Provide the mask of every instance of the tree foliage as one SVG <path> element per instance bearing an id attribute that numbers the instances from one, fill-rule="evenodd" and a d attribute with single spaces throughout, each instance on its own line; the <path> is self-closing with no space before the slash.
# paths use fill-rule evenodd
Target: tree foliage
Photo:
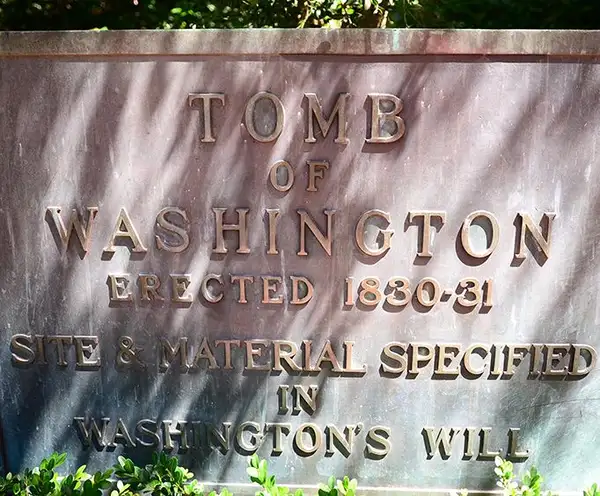
<path id="1" fill-rule="evenodd" d="M 600 29 L 600 0 L 594 0 L 0 0 L 0 30 L 96 29 L 172 29 L 219 28 L 374 27 L 489 28 Z"/>

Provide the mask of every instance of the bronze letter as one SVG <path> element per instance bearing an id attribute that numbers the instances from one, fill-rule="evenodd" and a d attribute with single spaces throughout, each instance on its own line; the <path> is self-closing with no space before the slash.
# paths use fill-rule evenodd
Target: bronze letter
<path id="1" fill-rule="evenodd" d="M 136 230 L 125 208 L 121 208 L 108 244 L 103 251 L 106 253 L 115 253 L 116 246 L 115 245 L 116 238 L 127 238 L 132 242 L 133 247 L 130 251 L 134 253 L 146 253 L 147 250 L 142 243 Z"/>
<path id="2" fill-rule="evenodd" d="M 316 94 L 312 93 L 304 93 L 308 103 L 307 113 L 308 119 L 308 135 L 304 142 L 309 143 L 315 143 L 313 116 L 315 117 L 323 137 L 326 137 L 335 118 L 338 117 L 338 133 L 334 143 L 345 144 L 349 142 L 346 136 L 346 102 L 350 94 L 348 93 L 340 93 L 328 120 L 323 114 L 323 108 Z"/>
<path id="3" fill-rule="evenodd" d="M 520 227 L 517 228 L 518 246 L 518 252 L 513 256 L 517 259 L 526 259 L 525 248 L 525 235 L 529 232 L 543 253 L 546 259 L 549 257 L 551 245 L 551 234 L 552 222 L 556 215 L 552 212 L 543 213 L 540 230 L 535 224 L 532 219 L 528 214 L 520 213 L 517 214 L 517 219 L 521 219 Z"/>
<path id="4" fill-rule="evenodd" d="M 29 335 L 21 334 L 16 334 L 11 338 L 10 345 L 10 349 L 12 356 L 12 363 L 19 365 L 29 365 L 35 362 L 36 354 L 32 347 L 33 343 L 33 339 Z"/>
<path id="5" fill-rule="evenodd" d="M 322 443 L 322 434 L 318 426 L 312 423 L 305 423 L 300 425 L 294 436 L 294 443 L 298 452 L 299 451 L 303 456 L 309 456 L 314 454 L 320 447 Z M 311 446 L 305 444 L 303 435 L 306 431 L 311 439 Z"/>
<path id="6" fill-rule="evenodd" d="M 172 286 L 172 290 L 171 301 L 175 303 L 191 303 L 193 300 L 193 294 L 186 292 L 191 282 L 191 276 L 188 274 L 173 274 L 170 275 Z"/>
<path id="7" fill-rule="evenodd" d="M 202 111 L 203 121 L 204 135 L 201 141 L 207 143 L 211 143 L 216 141 L 212 133 L 211 104 L 211 100 L 219 100 L 224 107 L 225 105 L 225 95 L 221 93 L 190 93 L 188 96 L 188 104 L 192 109 L 196 109 L 194 106 L 194 102 L 199 99 L 203 101 L 203 113 Z"/>
<path id="8" fill-rule="evenodd" d="M 489 212 L 483 210 L 479 210 L 468 215 L 462 225 L 460 238 L 462 247 L 469 256 L 480 259 L 486 258 L 490 256 L 497 246 L 499 239 L 499 226 L 496 218 Z M 488 240 L 488 247 L 482 252 L 477 252 L 472 249 L 469 234 L 470 228 L 474 220 L 479 218 L 483 218 L 487 219 L 491 227 L 491 240 Z"/>
<path id="9" fill-rule="evenodd" d="M 329 161 L 318 161 L 310 160 L 306 162 L 309 167 L 309 178 L 308 185 L 306 191 L 311 192 L 317 192 L 316 181 L 317 178 L 324 178 L 324 170 L 329 169 Z"/>
<path id="10" fill-rule="evenodd" d="M 248 246 L 248 234 L 246 218 L 249 209 L 245 208 L 240 208 L 236 209 L 238 216 L 238 224 L 223 224 L 223 217 L 227 210 L 226 208 L 214 208 L 212 209 L 215 214 L 216 238 L 216 244 L 213 253 L 222 254 L 226 254 L 228 251 L 225 245 L 224 235 L 223 231 L 238 231 L 239 239 L 238 247 L 236 251 L 237 253 L 246 254 L 251 252 Z"/>
<path id="11" fill-rule="evenodd" d="M 292 283 L 292 298 L 290 303 L 294 305 L 302 305 L 308 303 L 312 299 L 314 292 L 314 287 L 310 281 L 306 278 L 301 276 L 290 276 Z M 300 291 L 299 285 L 303 283 L 306 287 L 306 291 L 305 295 L 301 298 L 299 297 Z"/>
<path id="12" fill-rule="evenodd" d="M 272 165 L 269 174 L 269 178 L 270 182 L 274 189 L 280 192 L 286 192 L 290 190 L 294 182 L 294 172 L 292 167 L 287 161 L 283 160 L 279 160 Z M 286 171 L 287 177 L 287 182 L 283 185 L 279 184 L 278 179 L 278 172 L 280 167 L 284 167 Z"/>
<path id="13" fill-rule="evenodd" d="M 391 221 L 390 213 L 375 209 L 371 209 L 363 213 L 356 224 L 355 235 L 355 240 L 360 251 L 369 256 L 379 256 L 385 253 L 391 246 L 391 238 L 394 233 L 394 230 L 387 229 L 378 231 L 383 235 L 382 245 L 378 248 L 374 249 L 368 248 L 364 240 L 366 231 L 365 226 L 367 220 L 373 217 L 383 218 L 389 225 Z"/>
<path id="14" fill-rule="evenodd" d="M 254 283 L 254 276 L 243 276 L 231 275 L 231 283 L 239 282 L 239 296 L 238 303 L 246 304 L 248 303 L 246 293 L 246 282 Z"/>
<path id="15" fill-rule="evenodd" d="M 212 303 L 217 303 L 222 300 L 223 296 L 224 296 L 222 291 L 217 295 L 213 295 L 210 291 L 208 285 L 209 281 L 213 280 L 223 286 L 223 277 L 219 274 L 209 274 L 203 278 L 201 285 L 201 291 L 203 296 L 207 302 Z"/>
<path id="16" fill-rule="evenodd" d="M 419 245 L 421 250 L 417 249 L 417 255 L 420 257 L 431 258 L 432 256 L 433 240 L 431 230 L 432 226 L 431 222 L 434 217 L 440 220 L 440 231 L 446 220 L 446 213 L 442 211 L 415 211 L 413 212 L 409 212 L 409 223 L 412 223 L 414 219 L 421 218 L 423 219 L 423 224 L 419 231 L 420 236 L 418 242 L 418 247 Z"/>
<path id="17" fill-rule="evenodd" d="M 306 228 L 307 226 L 328 255 L 331 256 L 332 240 L 332 220 L 335 210 L 324 209 L 324 213 L 327 219 L 326 235 L 323 234 L 307 211 L 300 209 L 296 211 L 300 217 L 300 249 L 297 254 L 300 256 L 307 256 L 308 254 L 305 249 L 306 241 Z"/>
<path id="18" fill-rule="evenodd" d="M 75 208 L 72 211 L 66 228 L 60 215 L 61 207 L 48 207 L 46 211 L 50 216 L 61 241 L 63 254 L 66 252 L 71 235 L 74 229 L 85 256 L 88 252 L 92 234 L 93 222 L 98 211 L 98 207 L 87 207 L 88 217 L 87 215 L 87 222 L 83 225 Z"/>
<path id="19" fill-rule="evenodd" d="M 405 129 L 405 124 L 403 119 L 397 115 L 403 110 L 403 101 L 394 95 L 373 93 L 368 95 L 372 102 L 371 111 L 371 136 L 365 140 L 369 143 L 391 143 L 396 141 L 404 135 Z M 381 132 L 384 128 L 384 124 L 388 122 L 393 122 L 396 128 L 394 133 L 388 136 L 382 136 Z M 389 111 L 382 111 L 381 106 L 381 102 L 391 102 L 393 105 L 393 109 Z"/>
<path id="20" fill-rule="evenodd" d="M 156 219 L 156 225 L 168 233 L 172 233 L 180 238 L 180 242 L 175 244 L 166 243 L 158 234 L 154 235 L 158 249 L 174 253 L 180 253 L 187 249 L 190 243 L 188 230 L 189 222 L 186 211 L 176 207 L 166 207 L 159 212 Z M 171 222 L 166 218 L 167 214 L 178 214 L 183 220 L 184 227 L 180 227 L 180 226 Z"/>
<path id="21" fill-rule="evenodd" d="M 275 94 L 263 91 L 252 96 L 248 101 L 245 109 L 244 120 L 247 131 L 256 141 L 264 143 L 276 140 L 282 132 L 284 123 L 285 113 L 283 105 L 280 99 Z M 276 121 L 273 131 L 267 135 L 259 134 L 256 129 L 254 119 L 254 112 L 256 104 L 260 99 L 268 99 L 273 103 L 276 114 Z"/>

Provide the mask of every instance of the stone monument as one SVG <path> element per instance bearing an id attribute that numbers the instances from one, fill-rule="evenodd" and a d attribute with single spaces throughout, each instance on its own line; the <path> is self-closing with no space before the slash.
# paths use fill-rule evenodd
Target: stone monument
<path id="1" fill-rule="evenodd" d="M 2 250 L 0 256 L 0 412 L 3 467 L 15 472 L 56 451 L 67 451 L 72 467 L 86 462 L 91 469 L 109 467 L 120 453 L 144 462 L 157 449 L 177 454 L 199 479 L 240 491 L 246 486 L 245 456 L 257 451 L 283 483 L 311 487 L 333 475 L 357 477 L 362 492 L 443 491 L 450 488 L 493 489 L 493 456 L 536 464 L 553 490 L 577 490 L 599 479 L 597 406 L 600 384 L 597 374 L 600 201 L 598 134 L 600 127 L 600 32 L 243 30 L 194 32 L 95 32 L 2 33 L 0 48 L 0 218 Z"/>

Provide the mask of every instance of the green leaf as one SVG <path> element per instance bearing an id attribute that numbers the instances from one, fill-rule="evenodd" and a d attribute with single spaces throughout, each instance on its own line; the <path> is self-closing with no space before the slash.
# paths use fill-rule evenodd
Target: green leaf
<path id="1" fill-rule="evenodd" d="M 259 463 L 258 471 L 260 480 L 265 481 L 267 480 L 267 464 L 266 460 L 262 459 Z"/>

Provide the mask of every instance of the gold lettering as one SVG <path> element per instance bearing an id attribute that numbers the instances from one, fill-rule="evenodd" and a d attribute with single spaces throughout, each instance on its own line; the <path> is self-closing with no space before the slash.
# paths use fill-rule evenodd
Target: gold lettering
<path id="1" fill-rule="evenodd" d="M 305 423 L 300 425 L 294 436 L 294 443 L 298 452 L 299 451 L 303 456 L 309 456 L 315 453 L 320 447 L 322 443 L 322 434 L 318 426 L 312 423 Z M 304 438 L 306 432 L 310 438 L 310 445 L 305 443 Z"/>
<path id="2" fill-rule="evenodd" d="M 373 93 L 368 95 L 372 102 L 371 109 L 371 135 L 365 141 L 369 143 L 391 143 L 400 139 L 405 134 L 405 124 L 403 119 L 397 115 L 403 110 L 403 101 L 394 95 L 388 94 L 383 94 Z M 387 136 L 382 136 L 382 131 L 385 130 L 385 124 L 389 122 L 395 123 L 395 131 Z M 382 111 L 382 102 L 393 103 L 393 108 L 389 111 Z"/>
<path id="3" fill-rule="evenodd" d="M 428 427 L 424 427 L 422 432 L 423 432 L 425 440 L 425 445 L 427 453 L 427 458 L 429 459 L 433 458 L 439 449 L 440 456 L 444 459 L 451 457 L 452 448 L 452 444 L 457 435 L 460 434 L 461 430 L 447 427 L 443 427 L 437 430 L 437 435 L 434 435 L 434 428 Z"/>
<path id="4" fill-rule="evenodd" d="M 496 456 L 499 456 L 501 452 L 500 450 L 494 451 L 490 451 L 488 445 L 489 445 L 488 438 L 492 428 L 486 427 L 480 429 L 480 439 L 481 441 L 480 446 L 479 457 L 485 459 L 492 459 Z"/>
<path id="5" fill-rule="evenodd" d="M 264 436 L 260 431 L 260 425 L 255 422 L 247 421 L 240 424 L 236 432 L 236 443 L 242 450 L 249 453 L 253 453 L 259 448 Z M 244 433 L 250 433 L 250 441 L 248 444 L 244 437 Z"/>
<path id="6" fill-rule="evenodd" d="M 514 345 L 508 344 L 505 346 L 506 354 L 506 368 L 503 374 L 507 376 L 513 376 L 515 369 L 515 365 L 518 365 L 523 359 L 528 352 L 530 346 L 526 345 Z"/>
<path id="7" fill-rule="evenodd" d="M 388 286 L 392 291 L 386 297 L 386 303 L 390 305 L 395 307 L 399 307 L 407 305 L 410 301 L 412 292 L 409 288 L 410 281 L 406 278 L 402 277 L 392 277 L 388 282 Z M 401 299 L 396 298 L 398 292 L 402 295 Z"/>
<path id="8" fill-rule="evenodd" d="M 312 368 L 310 364 L 311 360 L 312 346 L 312 340 L 303 340 L 303 356 L 304 360 L 303 367 L 303 371 L 308 372 L 319 371 L 316 369 Z"/>
<path id="9" fill-rule="evenodd" d="M 85 256 L 89 250 L 91 239 L 94 220 L 98 212 L 98 207 L 87 207 L 87 221 L 83 224 L 76 209 L 72 210 L 66 228 L 60 215 L 61 207 L 47 207 L 46 211 L 47 215 L 52 219 L 54 227 L 58 235 L 61 242 L 62 254 L 66 253 L 72 232 L 74 231 Z"/>
<path id="10" fill-rule="evenodd" d="M 193 367 L 195 368 L 199 367 L 200 360 L 208 360 L 208 369 L 218 369 L 219 367 L 213 352 L 212 351 L 207 338 L 205 337 L 202 341 L 200 346 L 194 358 Z"/>
<path id="11" fill-rule="evenodd" d="M 246 350 L 246 363 L 245 370 L 250 370 L 267 371 L 271 368 L 269 364 L 255 364 L 254 357 L 263 357 L 263 352 L 267 346 L 269 346 L 271 342 L 269 340 L 255 339 L 252 340 L 247 340 L 244 342 Z M 254 346 L 258 346 L 260 348 L 255 348 Z"/>
<path id="12" fill-rule="evenodd" d="M 138 281 L 140 288 L 141 300 L 144 301 L 162 301 L 165 299 L 157 292 L 161 285 L 160 279 L 154 274 L 139 274 Z"/>
<path id="13" fill-rule="evenodd" d="M 167 370 L 177 355 L 179 355 L 181 369 L 187 372 L 188 366 L 188 345 L 186 337 L 181 337 L 175 346 L 172 346 L 169 341 L 165 338 L 160 339 L 159 346 L 160 359 L 159 362 L 159 369 L 163 371 Z"/>
<path id="14" fill-rule="evenodd" d="M 205 143 L 211 143 L 216 141 L 213 136 L 212 129 L 211 102 L 213 100 L 219 101 L 224 108 L 225 104 L 225 95 L 221 93 L 190 93 L 188 96 L 188 104 L 192 109 L 196 109 L 193 103 L 197 100 L 202 100 L 203 106 L 202 105 L 203 128 L 204 132 L 201 141 Z"/>
<path id="15" fill-rule="evenodd" d="M 476 435 L 477 428 L 468 427 L 464 429 L 465 444 L 464 457 L 467 458 L 471 458 L 475 455 L 474 450 L 474 442 L 476 438 L 477 434 Z"/>
<path id="16" fill-rule="evenodd" d="M 240 208 L 236 209 L 238 216 L 238 224 L 224 224 L 223 217 L 227 210 L 226 208 L 212 208 L 215 215 L 216 237 L 216 244 L 213 253 L 222 254 L 226 254 L 228 251 L 225 245 L 224 235 L 224 231 L 237 231 L 239 240 L 238 247 L 236 250 L 237 253 L 244 254 L 250 253 L 250 250 L 248 246 L 248 235 L 247 222 L 246 220 L 249 209 L 245 208 Z"/>
<path id="17" fill-rule="evenodd" d="M 118 275 L 114 274 L 110 274 L 108 277 L 109 281 L 109 298 L 111 302 L 129 302 L 133 301 L 133 295 L 130 286 L 130 274 L 124 274 Z"/>
<path id="18" fill-rule="evenodd" d="M 526 259 L 525 248 L 525 243 L 527 232 L 531 235 L 546 259 L 550 256 L 552 222 L 556 215 L 554 212 L 548 212 L 543 214 L 540 224 L 540 229 L 535 225 L 530 215 L 523 213 L 517 213 L 517 220 L 521 220 L 517 228 L 518 249 L 514 256 L 517 259 Z"/>
<path id="19" fill-rule="evenodd" d="M 239 282 L 239 296 L 238 303 L 244 304 L 248 304 L 246 293 L 246 282 L 254 283 L 254 276 L 245 276 L 231 275 L 231 283 Z"/>
<path id="20" fill-rule="evenodd" d="M 168 420 L 164 420 L 162 423 L 163 428 L 164 448 L 165 450 L 170 451 L 174 449 L 173 440 L 173 436 L 179 437 L 179 450 L 185 450 L 189 449 L 187 429 L 187 421 L 177 421 L 175 430 L 171 428 L 172 421 Z"/>
<path id="21" fill-rule="evenodd" d="M 363 374 L 366 372 L 366 365 L 363 365 L 359 368 L 354 368 L 353 361 L 353 352 L 355 341 L 344 341 L 343 344 L 345 352 L 344 353 L 344 373 Z"/>
<path id="22" fill-rule="evenodd" d="M 567 375 L 568 369 L 568 365 L 566 358 L 569 352 L 570 346 L 563 344 L 546 344 L 546 360 L 543 375 L 548 376 L 563 376 Z M 556 366 L 561 368 L 553 368 Z"/>
<path id="23" fill-rule="evenodd" d="M 434 370 L 434 373 L 438 375 L 450 376 L 459 374 L 459 368 L 458 364 L 451 368 L 449 367 L 453 360 L 457 357 L 462 347 L 458 344 L 439 344 L 436 346 L 437 350 L 437 357 Z"/>
<path id="24" fill-rule="evenodd" d="M 248 132 L 256 141 L 264 143 L 276 140 L 282 132 L 285 118 L 285 113 L 283 105 L 280 99 L 275 94 L 263 91 L 252 96 L 248 101 L 246 105 L 244 117 L 245 126 Z M 273 104 L 275 111 L 275 124 L 273 130 L 270 134 L 259 134 L 255 125 L 255 108 L 258 101 L 263 99 L 267 99 Z M 266 126 L 262 126 L 265 131 L 267 131 Z"/>
<path id="25" fill-rule="evenodd" d="M 56 343 L 57 360 L 57 364 L 62 367 L 66 367 L 67 365 L 65 349 L 65 345 L 70 346 L 72 345 L 73 340 L 72 336 L 57 335 L 47 337 L 47 341 L 49 344 Z"/>
<path id="26" fill-rule="evenodd" d="M 354 438 L 357 427 L 353 425 L 348 425 L 344 427 L 344 435 L 334 424 L 327 424 L 325 428 L 326 436 L 326 454 L 330 456 L 335 453 L 334 447 L 338 445 L 340 451 L 345 457 L 349 457 L 351 455 L 354 441 Z"/>
<path id="27" fill-rule="evenodd" d="M 441 288 L 439 282 L 434 278 L 426 277 L 421 280 L 417 286 L 415 291 L 415 295 L 419 304 L 426 308 L 431 308 L 440 300 L 441 296 Z M 431 288 L 431 292 L 429 292 L 425 289 L 428 284 Z M 424 295 L 427 294 L 427 297 Z"/>
<path id="28" fill-rule="evenodd" d="M 287 423 L 266 423 L 265 428 L 266 432 L 273 432 L 273 446 L 271 454 L 276 456 L 281 455 L 283 451 L 282 446 L 282 439 L 284 435 L 287 436 L 290 432 L 291 428 L 291 424 Z"/>
<path id="29" fill-rule="evenodd" d="M 156 219 L 156 225 L 163 230 L 179 237 L 178 243 L 169 243 L 156 233 L 155 238 L 158 249 L 174 253 L 180 253 L 184 251 L 188 248 L 190 241 L 188 230 L 189 226 L 189 221 L 185 210 L 175 207 L 166 207 L 159 212 Z M 177 214 L 183 219 L 184 228 L 166 219 L 168 214 Z"/>
<path id="30" fill-rule="evenodd" d="M 114 254 L 116 250 L 116 247 L 115 243 L 118 238 L 127 238 L 132 244 L 131 252 L 136 253 L 146 253 L 147 250 L 142 243 L 136 230 L 125 208 L 122 207 L 116 221 L 114 228 L 107 246 L 103 249 L 104 253 Z"/>
<path id="31" fill-rule="evenodd" d="M 188 304 L 193 301 L 193 295 L 187 291 L 188 288 L 191 282 L 191 276 L 188 274 L 173 274 L 170 275 L 172 287 L 171 301 L 175 303 L 181 303 Z"/>
<path id="32" fill-rule="evenodd" d="M 419 225 L 419 234 L 417 252 L 417 256 L 421 257 L 430 258 L 433 256 L 433 252 L 432 219 L 438 219 L 439 223 L 436 229 L 438 232 L 442 228 L 446 221 L 446 213 L 443 211 L 413 211 L 409 213 L 409 223 L 413 223 L 417 219 L 422 219 L 422 225 Z"/>
<path id="33" fill-rule="evenodd" d="M 365 238 L 366 231 L 365 224 L 371 218 L 376 217 L 384 219 L 387 223 L 389 225 L 391 221 L 390 213 L 375 209 L 371 209 L 363 213 L 356 224 L 355 235 L 355 240 L 357 245 L 361 252 L 368 256 L 382 256 L 391 246 L 391 238 L 394 233 L 394 230 L 386 229 L 385 230 L 379 229 L 379 234 L 383 235 L 382 243 L 380 247 L 374 249 L 370 248 L 366 245 Z"/>
<path id="34" fill-rule="evenodd" d="M 293 398 L 293 413 L 298 414 L 303 410 L 311 415 L 314 414 L 317 408 L 317 395 L 319 387 L 316 385 L 311 385 L 307 387 L 302 385 L 295 385 L 292 392 Z"/>
<path id="35" fill-rule="evenodd" d="M 329 362 L 332 367 L 332 371 L 337 372 L 342 372 L 344 371 L 339 362 L 336 356 L 331 344 L 329 340 L 327 340 L 316 362 L 314 370 L 320 371 L 323 362 Z"/>
<path id="36" fill-rule="evenodd" d="M 224 370 L 231 370 L 235 367 L 232 366 L 232 355 L 231 351 L 233 346 L 240 347 L 240 340 L 219 340 L 215 341 L 215 346 L 224 345 Z"/>
<path id="37" fill-rule="evenodd" d="M 501 374 L 504 368 L 504 357 L 502 353 L 502 346 L 497 344 L 492 346 L 491 351 L 493 352 L 492 363 L 492 370 L 489 374 L 496 376 Z"/>
<path id="38" fill-rule="evenodd" d="M 509 428 L 508 436 L 509 438 L 509 447 L 507 453 L 507 458 L 516 458 L 521 459 L 528 458 L 530 453 L 529 449 L 524 450 L 520 450 L 518 446 L 518 439 L 520 432 L 520 428 Z"/>
<path id="39" fill-rule="evenodd" d="M 290 303 L 294 305 L 302 305 L 308 303 L 312 299 L 314 292 L 314 287 L 310 281 L 306 278 L 301 276 L 290 276 L 292 283 L 292 298 Z M 305 288 L 305 293 L 303 297 L 300 297 L 300 285 L 303 285 Z"/>
<path id="40" fill-rule="evenodd" d="M 293 359 L 296 355 L 298 351 L 297 345 L 294 342 L 285 340 L 273 340 L 273 360 L 274 364 L 273 369 L 279 371 L 285 370 L 284 365 L 291 371 L 299 372 L 303 369 L 295 363 Z"/>
<path id="41" fill-rule="evenodd" d="M 468 255 L 474 258 L 483 259 L 489 257 L 498 245 L 499 237 L 499 227 L 497 219 L 489 212 L 482 210 L 481 210 L 470 213 L 466 218 L 461 228 L 460 238 L 462 247 Z M 486 218 L 491 229 L 491 239 L 489 239 L 490 236 L 486 230 L 486 236 L 488 239 L 487 248 L 481 252 L 477 252 L 472 248 L 469 233 L 471 226 L 475 220 L 482 218 Z"/>
<path id="42" fill-rule="evenodd" d="M 101 366 L 101 359 L 97 350 L 99 343 L 98 336 L 74 336 L 73 338 L 75 346 L 76 356 L 76 364 L 78 368 L 89 369 L 94 369 Z M 92 357 L 96 354 L 95 358 Z"/>
<path id="43" fill-rule="evenodd" d="M 11 338 L 10 347 L 12 362 L 15 364 L 23 366 L 30 365 L 35 362 L 36 357 L 36 353 L 32 347 L 33 345 L 33 340 L 30 336 L 23 334 L 16 334 Z"/>
<path id="44" fill-rule="evenodd" d="M 363 305 L 368 306 L 377 306 L 382 299 L 383 295 L 379 288 L 380 288 L 380 282 L 379 278 L 375 277 L 368 277 L 361 281 L 359 288 L 359 300 Z"/>
<path id="45" fill-rule="evenodd" d="M 323 179 L 325 170 L 329 169 L 329 162 L 325 161 L 320 161 L 308 160 L 307 164 L 309 168 L 309 178 L 308 185 L 306 191 L 311 192 L 317 192 L 316 181 L 317 178 Z"/>
<path id="46" fill-rule="evenodd" d="M 569 375 L 576 376 L 583 376 L 589 374 L 596 364 L 597 358 L 596 350 L 592 346 L 577 344 L 573 344 L 572 347 L 573 352 L 572 353 L 571 363 L 569 369 Z M 581 359 L 584 363 L 584 369 L 579 368 Z M 589 358 L 586 358 L 582 352 L 585 352 Z"/>
<path id="47" fill-rule="evenodd" d="M 266 209 L 268 217 L 269 228 L 268 226 L 269 234 L 269 247 L 267 251 L 267 255 L 276 255 L 279 253 L 277 249 L 276 236 L 277 223 L 280 213 L 280 209 Z"/>
<path id="48" fill-rule="evenodd" d="M 382 371 L 389 374 L 402 374 L 406 369 L 407 364 L 406 351 L 406 345 L 399 342 L 391 342 L 385 346 L 382 353 L 390 363 L 389 364 L 382 360 L 381 367 Z M 395 363 L 399 364 L 396 366 L 391 366 Z M 401 353 L 393 350 L 398 349 Z"/>
<path id="49" fill-rule="evenodd" d="M 296 211 L 300 217 L 300 249 L 297 254 L 300 256 L 307 256 L 306 247 L 306 226 L 312 232 L 316 239 L 328 255 L 331 256 L 332 242 L 332 221 L 335 210 L 324 209 L 324 213 L 327 219 L 326 235 L 324 235 L 307 211 L 300 209 Z"/>
<path id="50" fill-rule="evenodd" d="M 272 165 L 269 174 L 269 178 L 270 182 L 274 189 L 280 192 L 286 192 L 290 190 L 293 185 L 294 181 L 294 172 L 292 167 L 287 161 L 283 160 L 279 160 Z M 278 180 L 279 170 L 282 166 L 285 168 L 287 178 L 285 184 L 281 185 Z"/>
<path id="51" fill-rule="evenodd" d="M 334 141 L 339 144 L 347 144 L 349 141 L 346 136 L 346 102 L 350 95 L 349 93 L 340 93 L 333 109 L 328 119 L 323 114 L 323 107 L 315 93 L 304 93 L 308 103 L 307 122 L 308 135 L 304 142 L 309 143 L 315 143 L 313 115 L 315 117 L 324 139 L 326 137 L 336 117 L 338 118 L 338 131 L 337 136 Z"/>
<path id="52" fill-rule="evenodd" d="M 262 276 L 263 284 L 263 293 L 262 304 L 283 304 L 283 296 L 280 294 L 274 297 L 273 293 L 277 291 L 277 284 L 282 284 L 282 278 L 277 276 Z"/>
<path id="53" fill-rule="evenodd" d="M 218 294 L 214 294 L 210 291 L 209 286 L 209 281 L 215 281 L 223 287 L 223 277 L 219 274 L 209 274 L 203 278 L 201 285 L 201 292 L 206 301 L 210 303 L 217 303 L 222 300 L 224 295 L 222 291 Z"/>
<path id="54" fill-rule="evenodd" d="M 489 348 L 482 344 L 473 344 L 466 349 L 463 358 L 463 365 L 467 373 L 471 374 L 474 376 L 479 376 L 483 374 L 486 368 L 486 364 L 482 364 L 480 368 L 475 368 L 471 361 L 474 353 L 479 355 L 484 359 L 489 353 Z M 479 351 L 476 353 L 474 352 Z"/>
<path id="55" fill-rule="evenodd" d="M 422 368 L 426 366 L 434 356 L 434 346 L 429 344 L 423 343 L 412 343 L 409 347 L 410 364 L 409 373 L 412 374 L 418 374 Z M 426 362 L 423 367 L 418 366 L 422 362 Z M 419 353 L 423 350 L 426 353 Z"/>
<path id="56" fill-rule="evenodd" d="M 389 428 L 381 426 L 375 426 L 368 431 L 366 438 L 366 444 L 367 442 L 366 450 L 369 457 L 380 459 L 386 456 L 390 451 L 392 446 L 389 440 L 391 433 Z"/>

